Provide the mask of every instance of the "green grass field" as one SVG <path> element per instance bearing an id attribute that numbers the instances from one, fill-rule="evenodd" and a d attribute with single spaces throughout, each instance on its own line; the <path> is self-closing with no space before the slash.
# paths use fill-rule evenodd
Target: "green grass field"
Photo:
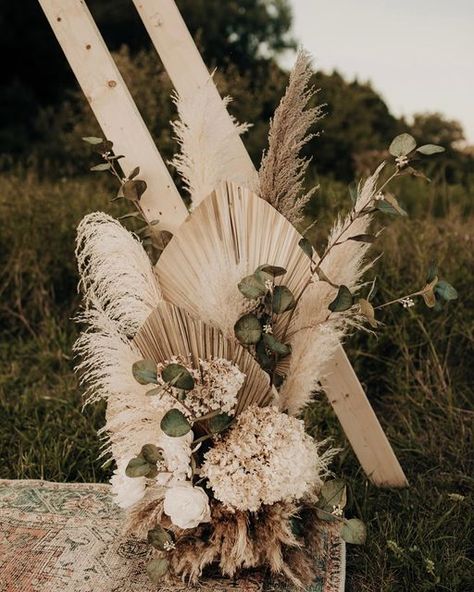
<path id="1" fill-rule="evenodd" d="M 322 438 L 329 435 L 342 450 L 333 471 L 347 480 L 350 493 L 348 514 L 360 517 L 367 523 L 369 535 L 365 547 L 348 547 L 348 590 L 356 592 L 420 591 L 437 590 L 466 592 L 474 589 L 472 558 L 467 555 L 472 541 L 473 472 L 472 467 L 472 386 L 474 382 L 474 325 L 473 302 L 474 246 L 472 198 L 460 188 L 421 187 L 417 181 L 401 185 L 399 197 L 413 216 L 393 222 L 383 235 L 380 247 L 385 256 L 377 265 L 380 293 L 384 300 L 422 286 L 431 260 L 436 259 L 442 276 L 455 285 L 461 298 L 437 314 L 418 305 L 413 309 L 393 308 L 386 312 L 377 335 L 358 334 L 347 341 L 347 351 L 406 472 L 411 486 L 405 490 L 382 490 L 371 486 L 362 472 L 327 401 L 322 395 L 306 411 L 305 418 L 312 433 Z M 40 478 L 56 481 L 107 481 L 110 469 L 97 460 L 101 446 L 95 431 L 103 424 L 103 406 L 82 408 L 81 392 L 74 374 L 71 347 L 78 330 L 71 319 L 79 307 L 74 257 L 75 226 L 84 214 L 98 208 L 118 215 L 117 207 L 108 204 L 109 188 L 101 176 L 83 179 L 60 179 L 55 183 L 40 180 L 32 173 L 0 176 L 0 478 Z M 320 221 L 315 234 L 319 243 L 329 217 L 341 202 L 342 186 L 324 181 L 315 211 Z"/>

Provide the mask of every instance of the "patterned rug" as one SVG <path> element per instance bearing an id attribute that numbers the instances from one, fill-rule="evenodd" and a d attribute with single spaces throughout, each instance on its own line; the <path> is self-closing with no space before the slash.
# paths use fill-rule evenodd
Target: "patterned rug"
<path id="1" fill-rule="evenodd" d="M 68 484 L 29 480 L 21 481 L 0 480 L 0 592 L 188 592 L 194 589 L 184 585 L 164 586 L 157 590 L 149 581 L 145 571 L 149 555 L 148 545 L 142 541 L 121 536 L 122 511 L 113 504 L 109 486 L 102 484 Z M 309 592 L 344 592 L 345 547 L 338 535 L 328 528 L 324 538 L 324 556 L 316 559 L 318 571 L 316 582 Z M 243 592 L 267 592 L 276 590 L 269 582 L 264 582 L 260 575 L 232 580 L 218 578 L 204 581 L 199 592 L 222 592 L 239 590 Z"/>

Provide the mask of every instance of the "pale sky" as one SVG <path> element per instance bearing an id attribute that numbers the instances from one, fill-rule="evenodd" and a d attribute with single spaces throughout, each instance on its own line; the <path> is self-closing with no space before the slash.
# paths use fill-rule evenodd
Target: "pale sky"
<path id="1" fill-rule="evenodd" d="M 450 119 L 457 119 L 463 125 L 468 142 L 474 145 L 474 0 L 290 0 L 294 14 L 294 33 L 303 46 L 313 54 L 315 66 L 328 72 L 335 68 L 351 80 L 356 76 L 361 81 L 370 80 L 374 88 L 379 91 L 394 114 L 408 116 L 419 111 L 439 111 Z"/>

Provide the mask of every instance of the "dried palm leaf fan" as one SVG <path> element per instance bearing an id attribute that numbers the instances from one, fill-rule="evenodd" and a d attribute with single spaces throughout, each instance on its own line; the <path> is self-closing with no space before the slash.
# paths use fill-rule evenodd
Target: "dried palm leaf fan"
<path id="1" fill-rule="evenodd" d="M 298 246 L 301 236 L 290 223 L 274 208 L 251 191 L 228 182 L 222 184 L 198 206 L 170 241 L 155 267 L 164 299 L 173 303 L 205 322 L 218 328 L 227 336 L 233 336 L 233 327 L 238 318 L 245 313 L 249 303 L 238 290 L 238 284 L 244 276 L 254 273 L 258 266 L 265 264 L 286 268 L 284 283 L 295 294 L 299 294 L 309 275 L 309 259 Z M 280 316 L 276 332 L 285 324 L 285 314 Z"/>
<path id="2" fill-rule="evenodd" d="M 269 378 L 250 354 L 234 340 L 225 338 L 220 330 L 194 318 L 185 311 L 170 303 L 162 302 L 150 315 L 135 337 L 133 343 L 145 358 L 152 359 L 158 364 L 166 362 L 177 356 L 189 359 L 194 368 L 199 368 L 199 359 L 208 360 L 216 358 L 222 358 L 232 361 L 246 376 L 244 384 L 238 395 L 237 414 L 252 404 L 262 406 L 267 405 L 272 400 L 272 393 L 269 382 Z"/>

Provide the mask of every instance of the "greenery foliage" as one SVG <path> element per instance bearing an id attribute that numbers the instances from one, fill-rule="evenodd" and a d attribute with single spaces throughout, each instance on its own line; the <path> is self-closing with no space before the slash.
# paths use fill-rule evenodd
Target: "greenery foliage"
<path id="1" fill-rule="evenodd" d="M 375 307 L 396 298 L 405 285 L 424 286 L 435 252 L 438 266 L 459 291 L 462 300 L 441 312 L 421 306 L 404 309 L 400 306 L 381 308 L 377 336 L 363 333 L 350 338 L 347 350 L 410 481 L 410 488 L 402 491 L 377 489 L 367 481 L 327 401 L 321 397 L 304 412 L 308 430 L 318 437 L 331 436 L 342 451 L 333 470 L 349 481 L 347 499 L 326 500 L 328 507 L 346 504 L 347 514 L 360 516 L 369 530 L 366 545 L 351 549 L 348 559 L 348 590 L 353 592 L 423 590 L 463 591 L 474 588 L 469 550 L 472 537 L 473 468 L 472 463 L 473 306 L 472 287 L 474 264 L 473 225 L 474 168 L 472 156 L 455 148 L 462 137 L 462 127 L 435 114 L 419 114 L 409 130 L 417 142 L 442 145 L 447 150 L 422 167 L 432 183 L 406 175 L 395 180 L 400 207 L 411 217 L 397 217 L 379 239 L 377 249 L 384 252 L 383 272 L 370 302 Z M 122 201 L 111 204 L 108 198 L 116 187 L 106 175 L 82 175 L 90 165 L 90 154 L 80 137 L 101 134 L 79 92 L 71 91 L 73 80 L 37 3 L 15 3 L 8 0 L 0 17 L 0 50 L 19 59 L 6 61 L 0 107 L 0 266 L 0 478 L 42 478 L 57 481 L 107 481 L 111 468 L 101 465 L 98 430 L 104 424 L 104 410 L 99 404 L 81 411 L 82 401 L 70 351 L 78 331 L 71 319 L 79 306 L 74 252 L 75 229 L 82 216 L 92 210 L 104 210 L 117 217 L 125 212 Z M 247 0 L 243 2 L 206 2 L 207 23 L 202 22 L 203 1 L 182 0 L 178 3 L 209 65 L 218 65 L 217 82 L 222 92 L 236 97 L 234 111 L 239 119 L 256 122 L 245 141 L 257 163 L 268 131 L 268 121 L 286 85 L 286 75 L 274 59 L 280 51 L 292 46 L 287 1 Z M 328 104 L 323 133 L 305 147 L 307 155 L 315 155 L 307 183 L 320 183 L 320 190 L 306 209 L 307 226 L 318 220 L 300 246 L 311 257 L 313 243 L 321 253 L 328 223 L 341 206 L 351 209 L 346 183 L 372 168 L 394 136 L 408 127 L 396 119 L 370 85 L 356 81 L 347 82 L 336 72 L 315 75 L 319 101 Z M 129 2 L 93 0 L 89 3 L 116 55 L 117 61 L 163 154 L 170 157 L 173 147 L 168 121 L 175 116 L 169 99 L 170 85 L 154 53 L 142 45 L 145 37 Z M 153 472 L 159 459 L 155 450 L 141 449 L 132 470 Z M 156 562 L 149 568 L 156 581 L 167 567 Z M 453 293 L 441 280 L 435 286 L 447 301 Z M 155 545 L 162 545 L 169 535 L 157 532 L 150 535 Z M 259 279 L 247 281 L 245 289 L 264 290 Z M 364 538 L 356 523 L 346 536 Z M 15 31 L 26 30 L 20 51 Z M 130 216 L 125 224 L 137 230 L 137 220 Z M 257 318 L 260 339 L 263 325 Z M 32 26 L 23 28 L 25 17 Z"/>

